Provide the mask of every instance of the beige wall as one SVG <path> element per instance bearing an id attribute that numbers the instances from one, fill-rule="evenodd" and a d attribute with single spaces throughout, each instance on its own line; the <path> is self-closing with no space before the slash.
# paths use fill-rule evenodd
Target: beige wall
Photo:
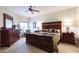
<path id="1" fill-rule="evenodd" d="M 79 39 L 79 7 L 77 7 L 77 17 L 76 15 L 77 21 L 77 27 L 76 31 L 76 35 Z"/>
<path id="2" fill-rule="evenodd" d="M 4 26 L 3 25 L 3 15 L 2 14 L 4 13 L 0 12 L 0 27 Z"/>
<path id="3" fill-rule="evenodd" d="M 21 22 L 29 22 L 29 18 L 27 17 L 20 16 L 13 13 L 7 10 L 0 8 L 0 27 L 3 27 L 3 13 L 5 13 L 13 17 L 13 24 L 16 25 Z"/>
<path id="4" fill-rule="evenodd" d="M 30 18 L 22 16 L 17 16 L 17 19 L 14 20 L 14 24 L 17 24 L 23 22 L 29 22 L 30 20 Z"/>
<path id="5" fill-rule="evenodd" d="M 77 24 L 79 28 L 79 7 L 77 7 Z"/>

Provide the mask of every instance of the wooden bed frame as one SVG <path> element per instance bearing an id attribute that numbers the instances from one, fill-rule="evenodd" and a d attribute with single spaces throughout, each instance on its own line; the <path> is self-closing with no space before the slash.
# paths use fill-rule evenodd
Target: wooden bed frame
<path id="1" fill-rule="evenodd" d="M 44 36 L 32 34 L 26 34 L 26 43 L 30 43 L 30 44 L 42 49 L 48 52 L 58 52 L 58 47 L 57 50 L 54 50 L 54 48 L 52 40 L 53 37 L 48 36 Z M 42 25 L 43 30 L 44 29 L 48 29 L 53 28 L 62 30 L 61 29 L 61 22 L 59 21 L 57 22 L 44 22 Z"/>

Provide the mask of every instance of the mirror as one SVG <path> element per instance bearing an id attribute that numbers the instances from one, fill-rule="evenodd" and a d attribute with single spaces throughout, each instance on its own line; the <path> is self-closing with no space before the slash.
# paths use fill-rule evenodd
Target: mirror
<path id="1" fill-rule="evenodd" d="M 13 26 L 13 18 L 10 16 L 4 13 L 3 15 L 4 19 L 4 27 L 7 28 L 12 28 Z"/>

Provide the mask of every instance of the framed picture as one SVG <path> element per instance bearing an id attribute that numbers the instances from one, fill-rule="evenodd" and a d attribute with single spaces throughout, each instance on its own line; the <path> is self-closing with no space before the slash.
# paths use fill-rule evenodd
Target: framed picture
<path id="1" fill-rule="evenodd" d="M 33 22 L 33 28 L 36 28 L 36 22 Z"/>

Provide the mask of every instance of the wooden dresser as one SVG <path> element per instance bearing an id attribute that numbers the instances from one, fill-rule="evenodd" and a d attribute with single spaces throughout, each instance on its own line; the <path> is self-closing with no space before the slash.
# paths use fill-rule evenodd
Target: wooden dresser
<path id="1" fill-rule="evenodd" d="M 19 39 L 19 34 L 16 30 L 12 29 L 2 29 L 1 32 L 1 47 L 9 47 L 10 46 L 14 43 Z"/>
<path id="2" fill-rule="evenodd" d="M 62 36 L 62 42 L 66 43 L 75 44 L 74 32 L 73 34 L 72 32 L 70 33 L 66 32 L 68 33 L 63 33 Z"/>

